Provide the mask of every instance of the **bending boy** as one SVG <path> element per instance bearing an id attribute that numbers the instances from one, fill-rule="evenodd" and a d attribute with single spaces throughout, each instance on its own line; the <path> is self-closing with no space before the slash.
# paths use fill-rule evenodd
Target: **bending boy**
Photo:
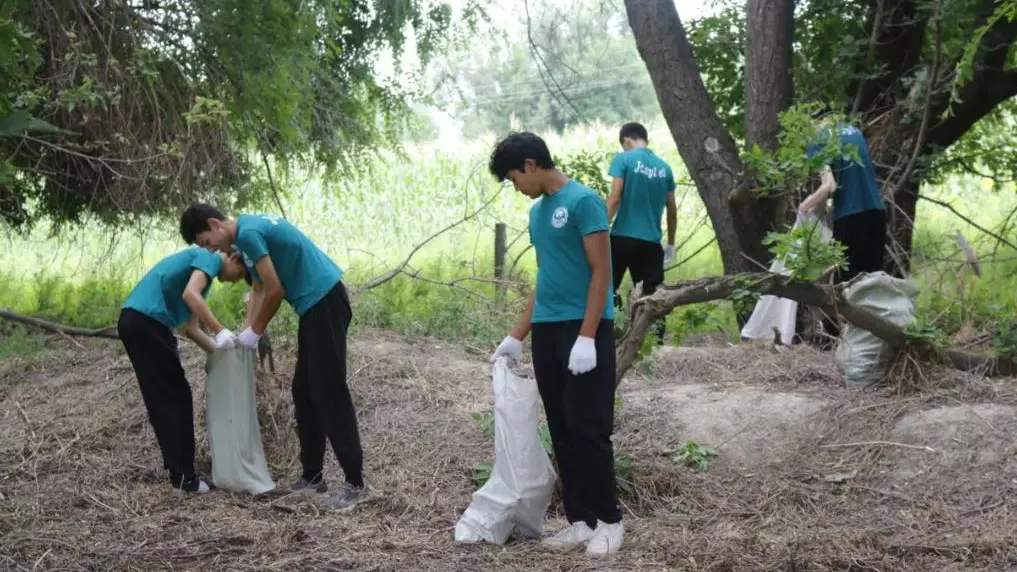
<path id="1" fill-rule="evenodd" d="M 123 305 L 117 325 L 118 335 L 124 346 L 136 374 L 143 399 L 173 487 L 183 492 L 204 493 L 212 489 L 209 480 L 196 476 L 192 393 L 180 360 L 177 340 L 172 330 L 182 325 L 184 334 L 208 353 L 233 345 L 233 333 L 219 323 L 205 301 L 214 276 L 222 282 L 232 282 L 243 278 L 245 271 L 240 263 L 198 248 L 188 248 L 159 261 L 137 284 Z M 199 321 L 216 335 L 213 341 L 198 328 Z"/>
<path id="2" fill-rule="evenodd" d="M 503 341 L 492 358 L 521 359 L 523 341 L 531 330 L 534 371 L 545 410 L 561 479 L 566 515 L 570 525 L 544 543 L 557 548 L 569 548 L 585 543 L 587 552 L 596 556 L 618 551 L 624 531 L 616 496 L 612 435 L 615 385 L 615 364 L 610 250 L 607 212 L 603 200 L 593 191 L 559 172 L 544 141 L 530 132 L 511 134 L 497 144 L 491 156 L 489 169 L 499 181 L 510 180 L 519 191 L 537 201 L 530 210 L 530 238 L 537 255 L 538 272 L 536 289 L 510 335 Z"/>
<path id="3" fill-rule="evenodd" d="M 343 270 L 297 228 L 285 220 L 271 215 L 240 215 L 235 219 L 228 219 L 212 206 L 196 203 L 183 212 L 180 230 L 185 241 L 213 251 L 230 252 L 235 245 L 250 270 L 254 282 L 250 307 L 253 313 L 248 325 L 237 338 L 238 344 L 255 348 L 284 298 L 299 316 L 298 337 L 298 355 L 292 388 L 303 475 L 289 486 L 292 492 L 327 492 L 327 485 L 322 475 L 327 435 L 347 480 L 328 504 L 336 510 L 350 510 L 367 495 L 363 474 L 363 458 L 355 410 L 346 379 L 347 330 L 353 313 L 342 279 Z"/>

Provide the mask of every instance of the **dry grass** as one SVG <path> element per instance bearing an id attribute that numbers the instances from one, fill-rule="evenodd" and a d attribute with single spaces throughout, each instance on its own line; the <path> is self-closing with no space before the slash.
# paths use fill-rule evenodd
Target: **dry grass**
<path id="1" fill-rule="evenodd" d="M 839 388 L 831 356 L 800 347 L 779 355 L 754 346 L 669 351 L 626 380 L 617 417 L 616 451 L 635 458 L 634 493 L 623 496 L 627 535 L 622 554 L 598 562 L 581 555 L 548 553 L 533 541 L 515 541 L 504 547 L 454 545 L 451 530 L 470 500 L 472 466 L 491 456 L 493 447 L 469 413 L 490 408 L 489 366 L 482 357 L 431 344 L 412 345 L 375 333 L 356 341 L 350 367 L 366 454 L 367 476 L 379 494 L 351 515 L 333 515 L 311 499 L 272 494 L 256 497 L 219 491 L 199 498 L 176 499 L 158 470 L 161 462 L 129 364 L 113 344 L 62 353 L 60 360 L 0 377 L 0 568 L 95 570 L 615 570 L 808 571 L 831 570 L 1003 570 L 1017 567 L 1017 522 L 1012 501 L 1017 475 L 1017 395 L 1011 380 L 992 383 L 974 378 L 928 379 L 927 389 L 900 398 L 894 388 L 854 395 Z M 298 473 L 287 375 L 259 379 L 259 406 L 266 451 L 274 477 L 284 482 Z M 679 466 L 665 454 L 711 421 L 727 416 L 748 427 L 719 445 L 720 455 L 704 474 Z M 190 352 L 185 361 L 195 389 L 199 431 L 199 460 L 208 470 L 200 406 L 201 360 Z M 776 428 L 774 412 L 783 403 L 789 408 Z M 332 458 L 328 471 L 334 482 L 340 474 Z M 290 371 L 292 363 L 283 358 L 279 371 Z M 748 409 L 729 409 L 731 403 L 749 403 Z M 749 443 L 735 456 L 734 445 Z"/>

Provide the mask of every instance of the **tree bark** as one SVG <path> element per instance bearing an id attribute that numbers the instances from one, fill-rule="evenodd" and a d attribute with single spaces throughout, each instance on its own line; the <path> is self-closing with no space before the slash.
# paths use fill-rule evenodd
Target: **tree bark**
<path id="1" fill-rule="evenodd" d="M 743 183 L 744 169 L 735 142 L 718 117 L 713 103 L 707 92 L 673 0 L 625 0 L 626 11 L 640 55 L 648 70 L 659 102 L 682 159 L 696 185 L 705 205 L 717 238 L 725 274 L 756 268 L 742 253 L 743 245 L 729 205 L 729 194 Z M 745 254 L 751 258 L 768 260 L 769 254 L 761 244 L 755 244 Z"/>
<path id="2" fill-rule="evenodd" d="M 794 0 L 747 0 L 745 7 L 746 16 L 745 59 L 745 119 L 746 147 L 750 149 L 757 145 L 763 150 L 774 152 L 779 149 L 780 115 L 793 104 Z M 743 252 L 754 253 L 760 264 L 769 265 L 771 254 L 760 247 L 767 232 L 782 231 L 792 212 L 791 205 L 796 204 L 797 197 L 785 196 L 762 198 L 755 195 L 745 183 L 731 195 L 731 208 Z"/>

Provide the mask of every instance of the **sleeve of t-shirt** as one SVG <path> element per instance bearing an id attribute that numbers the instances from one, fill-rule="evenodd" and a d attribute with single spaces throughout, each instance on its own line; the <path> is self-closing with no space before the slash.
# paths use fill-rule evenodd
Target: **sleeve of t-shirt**
<path id="1" fill-rule="evenodd" d="M 672 193 L 676 191 L 676 185 L 673 172 L 669 167 L 666 172 L 667 174 L 666 185 L 667 183 L 667 192 Z"/>
<path id="2" fill-rule="evenodd" d="M 197 254 L 190 265 L 194 269 L 199 270 L 206 274 L 210 281 L 216 278 L 222 266 L 222 261 L 219 255 L 200 248 Z"/>
<path id="3" fill-rule="evenodd" d="M 599 196 L 590 194 L 580 199 L 576 206 L 577 226 L 582 236 L 609 230 L 607 211 L 605 203 Z"/>
<path id="4" fill-rule="evenodd" d="M 618 153 L 613 157 L 608 173 L 610 177 L 624 179 L 626 173 L 627 167 L 624 154 L 622 153 Z"/>
<path id="5" fill-rule="evenodd" d="M 261 259 L 269 254 L 267 244 L 262 233 L 256 230 L 245 230 L 237 234 L 235 242 L 238 249 L 250 260 L 252 264 L 255 264 Z"/>

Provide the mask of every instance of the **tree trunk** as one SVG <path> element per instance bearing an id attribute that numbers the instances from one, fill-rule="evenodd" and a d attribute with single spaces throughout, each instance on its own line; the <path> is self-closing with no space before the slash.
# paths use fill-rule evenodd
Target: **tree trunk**
<path id="1" fill-rule="evenodd" d="M 733 273 L 758 268 L 742 255 L 743 245 L 728 202 L 731 192 L 743 184 L 744 168 L 735 142 L 716 114 L 715 107 L 707 92 L 673 0 L 625 0 L 626 11 L 640 55 L 648 70 L 661 108 L 683 161 L 697 187 L 705 205 L 717 238 L 725 273 Z M 746 251 L 747 257 L 768 259 L 767 250 L 759 243 Z"/>
<path id="2" fill-rule="evenodd" d="M 746 16 L 745 75 L 745 113 L 746 147 L 750 149 L 756 145 L 764 150 L 772 152 L 778 149 L 778 136 L 780 132 L 780 115 L 793 104 L 793 68 L 794 0 L 747 0 L 745 8 Z M 764 268 L 771 261 L 770 253 L 760 247 L 764 238 L 769 231 L 782 231 L 792 212 L 791 206 L 797 202 L 797 197 L 785 196 L 759 198 L 745 185 L 732 195 L 731 208 L 743 252 L 751 253 Z"/>

